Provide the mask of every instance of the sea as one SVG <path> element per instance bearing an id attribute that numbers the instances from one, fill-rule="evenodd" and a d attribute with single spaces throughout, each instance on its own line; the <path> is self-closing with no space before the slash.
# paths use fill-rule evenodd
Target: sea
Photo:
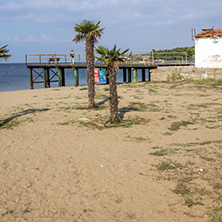
<path id="1" fill-rule="evenodd" d="M 0 91 L 6 91 L 25 90 L 30 89 L 29 69 L 27 68 L 25 63 L 14 63 L 0 62 Z M 74 74 L 74 70 L 72 69 L 65 69 L 65 86 L 74 86 L 75 81 Z M 87 85 L 87 78 L 86 69 L 79 69 L 79 85 Z M 117 83 L 123 83 L 123 72 L 121 68 L 117 73 Z M 43 83 L 35 83 L 34 85 L 34 89 L 43 88 L 45 88 L 44 87 Z M 58 87 L 58 82 L 51 82 L 49 87 Z M 138 81 L 142 80 L 142 75 L 141 70 L 138 70 Z M 40 77 L 35 81 L 42 81 L 44 80 Z M 38 75 L 34 72 L 33 73 L 35 79 Z M 43 70 L 39 69 L 38 71 L 39 73 Z M 131 76 L 133 82 L 133 75 L 132 77 Z M 105 84 L 103 83 L 97 83 L 100 84 Z M 55 80 L 57 80 L 56 77 Z M 50 76 L 52 75 L 51 73 Z"/>

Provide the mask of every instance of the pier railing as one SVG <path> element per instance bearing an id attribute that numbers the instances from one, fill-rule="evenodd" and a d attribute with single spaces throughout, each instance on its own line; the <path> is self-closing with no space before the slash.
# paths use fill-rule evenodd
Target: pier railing
<path id="1" fill-rule="evenodd" d="M 186 52 L 165 52 L 143 51 L 131 51 L 127 54 L 126 55 L 126 59 L 125 63 L 128 64 L 134 64 L 155 65 L 180 64 L 190 64 L 194 63 L 194 60 L 188 60 Z M 26 65 L 31 64 L 71 64 L 72 61 L 69 53 L 50 53 L 46 54 L 27 54 L 25 55 Z M 85 64 L 86 62 L 86 57 L 84 52 L 77 52 L 75 53 L 74 62 L 76 64 Z M 100 55 L 98 55 L 96 53 L 95 57 Z M 96 58 L 95 61 L 96 63 Z"/>
<path id="2" fill-rule="evenodd" d="M 26 65 L 31 64 L 67 64 L 71 64 L 72 60 L 71 62 L 70 54 L 68 53 L 49 53 L 47 54 L 27 54 L 25 55 Z M 75 63 L 85 63 L 85 53 L 81 53 L 75 53 L 75 55 L 74 59 Z"/>

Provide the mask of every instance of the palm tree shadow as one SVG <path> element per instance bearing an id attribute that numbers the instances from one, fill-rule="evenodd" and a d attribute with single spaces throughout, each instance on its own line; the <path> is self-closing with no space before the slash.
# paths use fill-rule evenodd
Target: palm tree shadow
<path id="1" fill-rule="evenodd" d="M 97 103 L 97 105 L 98 107 L 103 105 L 107 102 L 109 101 L 109 97 L 106 97 L 105 99 Z"/>
<path id="2" fill-rule="evenodd" d="M 110 101 L 110 97 L 106 96 L 108 97 L 103 98 L 105 99 L 97 103 L 97 105 L 98 107 L 103 105 L 107 102 Z M 118 96 L 118 100 L 119 99 L 122 97 Z"/>
<path id="3" fill-rule="evenodd" d="M 136 111 L 140 110 L 137 108 L 129 108 L 123 107 L 125 108 L 120 108 L 119 111 L 119 116 L 121 119 L 122 121 L 124 117 L 124 116 L 127 112 Z"/>
<path id="4" fill-rule="evenodd" d="M 19 112 L 17 115 L 15 115 L 3 120 L 0 120 L 0 127 L 10 122 L 16 118 L 22 116 L 29 114 L 31 114 L 39 112 L 44 112 L 50 110 L 47 108 L 43 109 L 30 109 Z"/>
<path id="5" fill-rule="evenodd" d="M 122 121 L 124 117 L 124 116 L 127 112 L 136 111 L 140 110 L 137 108 L 129 107 L 131 108 L 124 107 L 122 108 L 120 108 L 119 111 L 119 116 L 121 119 Z M 105 97 L 107 98 L 103 98 L 105 99 L 97 103 L 97 107 L 99 107 L 103 105 L 110 100 L 109 97 Z M 119 95 L 118 98 L 120 98 Z"/>

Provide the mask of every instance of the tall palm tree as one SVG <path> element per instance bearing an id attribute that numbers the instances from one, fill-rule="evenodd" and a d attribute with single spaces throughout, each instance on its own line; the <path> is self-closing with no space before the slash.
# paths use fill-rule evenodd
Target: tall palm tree
<path id="1" fill-rule="evenodd" d="M 101 38 L 102 33 L 105 28 L 99 28 L 100 21 L 98 22 L 97 22 L 85 20 L 79 24 L 75 24 L 74 31 L 77 32 L 73 40 L 76 43 L 80 42 L 85 40 L 86 46 L 86 58 L 87 74 L 88 94 L 89 102 L 88 107 L 91 108 L 95 108 L 95 104 L 94 97 L 95 93 L 94 84 L 95 84 L 94 79 L 94 45 L 97 41 L 98 38 Z"/>
<path id="2" fill-rule="evenodd" d="M 5 46 L 0 47 L 0 58 L 6 60 L 10 57 L 11 57 L 13 56 L 6 54 L 10 51 L 7 49 L 8 45 L 3 45 Z"/>
<path id="3" fill-rule="evenodd" d="M 109 50 L 108 48 L 102 46 L 98 46 L 98 48 L 96 48 L 96 52 L 102 57 L 96 57 L 98 60 L 107 64 L 107 74 L 109 78 L 110 97 L 110 122 L 111 124 L 120 122 L 120 118 L 118 112 L 118 97 L 117 92 L 116 77 L 116 73 L 119 69 L 118 63 L 120 62 L 124 62 L 125 60 L 124 54 L 130 49 L 127 49 L 122 52 L 120 52 L 121 48 L 117 50 L 116 45 L 114 45 L 113 49 Z"/>

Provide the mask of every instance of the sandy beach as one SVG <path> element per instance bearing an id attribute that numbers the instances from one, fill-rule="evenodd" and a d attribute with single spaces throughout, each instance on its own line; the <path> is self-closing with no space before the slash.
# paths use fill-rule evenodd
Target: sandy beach
<path id="1" fill-rule="evenodd" d="M 94 110 L 88 110 L 87 86 L 83 86 L 0 92 L 0 118 L 1 122 L 0 135 L 0 221 L 7 222 L 27 221 L 56 222 L 70 221 L 83 222 L 123 222 L 127 221 L 152 222 L 166 221 L 175 222 L 182 221 L 187 222 L 220 221 L 221 216 L 222 192 L 222 84 L 215 82 L 200 82 L 144 83 L 118 84 L 119 106 L 120 114 L 124 121 L 125 126 L 115 127 L 105 127 L 104 123 L 109 119 L 109 86 L 96 86 L 96 94 L 95 98 L 98 108 Z"/>

